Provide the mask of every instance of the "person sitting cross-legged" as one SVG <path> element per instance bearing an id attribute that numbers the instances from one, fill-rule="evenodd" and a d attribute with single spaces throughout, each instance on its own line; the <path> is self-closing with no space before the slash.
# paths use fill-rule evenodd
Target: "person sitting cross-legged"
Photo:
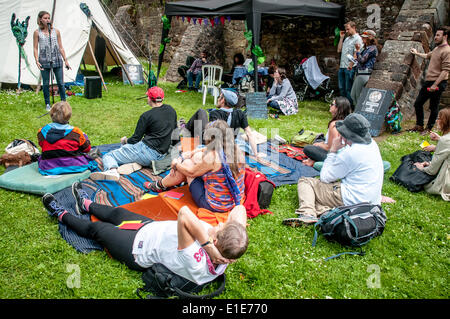
<path id="1" fill-rule="evenodd" d="M 442 136 L 441 136 L 434 132 L 429 133 L 431 140 L 437 141 L 437 145 L 429 145 L 423 149 L 427 151 L 434 152 L 431 162 L 413 163 L 417 168 L 429 175 L 435 175 L 437 177 L 423 187 L 426 193 L 439 195 L 446 201 L 450 201 L 450 107 L 446 107 L 439 111 L 436 122 L 438 127 L 442 132 Z"/>
<path id="2" fill-rule="evenodd" d="M 213 280 L 224 272 L 227 264 L 233 262 L 239 258 L 246 252 L 248 245 L 248 237 L 246 229 L 246 223 L 247 217 L 245 207 L 238 205 L 230 213 L 226 222 L 214 227 L 198 218 L 187 206 L 183 206 L 178 213 L 177 220 L 161 221 L 154 221 L 147 217 L 132 212 L 120 207 L 111 207 L 92 202 L 82 188 L 81 183 L 73 183 L 72 188 L 77 205 L 77 213 L 82 214 L 92 214 L 101 220 L 93 223 L 90 219 L 82 219 L 69 213 L 55 198 L 52 194 L 45 194 L 42 199 L 45 207 L 50 214 L 81 236 L 95 240 L 104 247 L 114 259 L 120 261 L 133 270 L 144 271 L 156 263 L 161 263 L 174 273 L 200 285 Z M 127 221 L 140 221 L 134 229 L 123 229 L 120 225 Z"/>
<path id="3" fill-rule="evenodd" d="M 167 152 L 172 142 L 172 132 L 177 126 L 177 114 L 173 107 L 167 104 L 163 104 L 164 92 L 160 87 L 153 87 L 147 90 L 148 103 L 151 109 L 143 113 L 139 119 L 134 134 L 130 138 L 124 137 L 120 140 L 123 144 L 120 148 L 107 153 L 102 157 L 104 168 L 103 172 L 95 172 L 90 175 L 91 180 L 113 180 L 118 181 L 120 178 L 120 173 L 127 174 L 139 169 L 143 166 L 148 166 L 154 160 L 158 160 L 163 158 Z"/>
<path id="4" fill-rule="evenodd" d="M 364 202 L 381 205 L 381 193 L 384 175 L 383 163 L 377 143 L 372 139 L 369 131 L 370 123 L 361 114 L 351 113 L 345 119 L 336 122 L 336 128 L 339 134 L 333 141 L 320 173 L 320 179 L 312 178 L 299 178 L 298 186 L 299 207 L 296 211 L 298 218 L 284 219 L 283 224 L 291 226 L 298 226 L 304 224 L 311 224 L 317 222 L 320 215 L 333 207 L 352 205 Z"/>
<path id="5" fill-rule="evenodd" d="M 317 142 L 312 145 L 306 145 L 304 148 L 304 153 L 308 158 L 302 161 L 302 163 L 308 166 L 313 166 L 316 161 L 323 162 L 326 158 L 330 149 L 332 142 L 337 135 L 339 135 L 336 128 L 336 121 L 340 120 L 344 120 L 347 115 L 351 113 L 351 106 L 349 100 L 345 97 L 338 96 L 333 101 L 330 105 L 329 112 L 331 113 L 332 117 L 328 124 L 328 130 L 325 136 L 325 140 L 322 142 Z"/>
<path id="6" fill-rule="evenodd" d="M 204 137 L 206 147 L 197 149 L 191 152 L 186 152 L 172 161 L 170 173 L 161 180 L 157 181 L 146 182 L 144 186 L 155 192 L 161 192 L 166 190 L 183 182 L 187 182 L 194 201 L 199 208 L 207 209 L 213 212 L 226 213 L 241 203 L 244 197 L 245 158 L 240 150 L 234 141 L 233 130 L 229 127 L 225 121 L 217 120 L 207 124 Z"/>

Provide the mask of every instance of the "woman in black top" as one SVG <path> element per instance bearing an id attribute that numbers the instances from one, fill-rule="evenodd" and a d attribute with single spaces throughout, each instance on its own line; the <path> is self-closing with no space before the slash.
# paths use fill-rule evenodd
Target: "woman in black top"
<path id="1" fill-rule="evenodd" d="M 256 143 L 246 115 L 242 110 L 234 108 L 238 102 L 238 97 L 236 93 L 229 89 L 222 89 L 218 101 L 217 109 L 212 110 L 209 114 L 209 122 L 217 120 L 224 120 L 234 131 L 235 139 L 242 127 L 248 139 L 252 154 L 262 158 L 266 154 L 258 153 Z M 191 136 L 202 136 L 203 132 L 208 121 L 208 115 L 206 111 L 200 108 L 191 118 L 185 127 L 190 132 Z M 195 127 L 195 123 L 201 123 L 201 126 Z"/>

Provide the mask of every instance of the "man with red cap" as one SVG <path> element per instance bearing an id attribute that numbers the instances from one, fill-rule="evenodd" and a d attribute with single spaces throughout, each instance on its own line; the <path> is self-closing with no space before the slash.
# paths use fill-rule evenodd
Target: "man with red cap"
<path id="1" fill-rule="evenodd" d="M 171 138 L 172 132 L 177 126 L 177 115 L 173 107 L 167 104 L 163 104 L 164 92 L 161 88 L 155 86 L 149 89 L 146 94 L 148 97 L 148 103 L 151 109 L 145 112 L 140 116 L 134 133 L 130 138 L 122 137 L 121 142 L 123 146 L 104 155 L 102 159 L 104 168 L 104 172 L 94 172 L 89 177 L 94 180 L 119 180 L 121 174 L 128 174 L 139 169 L 143 166 L 147 166 L 154 160 L 159 160 L 163 158 L 167 152 L 171 144 Z"/>

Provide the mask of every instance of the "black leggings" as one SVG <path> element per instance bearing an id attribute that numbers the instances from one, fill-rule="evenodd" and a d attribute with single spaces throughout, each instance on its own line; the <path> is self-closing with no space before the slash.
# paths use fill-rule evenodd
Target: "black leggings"
<path id="1" fill-rule="evenodd" d="M 429 109 L 430 109 L 430 113 L 427 125 L 427 128 L 431 130 L 435 123 L 438 115 L 439 109 L 439 104 L 442 93 L 446 89 L 447 85 L 447 81 L 444 80 L 438 85 L 439 91 L 429 92 L 428 93 L 427 88 L 431 87 L 434 81 L 426 81 L 420 90 L 418 95 L 414 104 L 416 115 L 416 124 L 420 126 L 424 126 L 424 110 L 423 106 L 428 99 L 430 100 Z"/>
<path id="2" fill-rule="evenodd" d="M 306 145 L 303 150 L 306 156 L 312 160 L 316 162 L 322 162 L 326 159 L 328 152 L 322 148 L 317 146 L 311 145 Z"/>
<path id="3" fill-rule="evenodd" d="M 186 129 L 188 129 L 193 137 L 195 136 L 199 136 L 201 140 L 203 133 L 208 123 L 208 112 L 203 109 L 198 109 L 186 124 Z M 200 121 L 202 122 L 197 122 L 197 125 L 202 124 L 198 127 L 195 127 L 196 121 Z"/>
<path id="4" fill-rule="evenodd" d="M 120 229 L 115 227 L 124 221 L 141 220 L 142 222 L 153 221 L 149 218 L 129 211 L 123 208 L 119 207 L 114 208 L 109 206 L 92 203 L 89 208 L 89 212 L 102 221 L 92 222 L 88 220 L 81 219 L 68 213 L 62 216 L 62 222 L 74 230 L 78 235 L 95 240 L 105 247 L 111 256 L 115 259 L 126 264 L 131 269 L 141 271 L 146 270 L 135 263 L 132 251 L 132 249 L 137 230 L 128 230 Z"/>

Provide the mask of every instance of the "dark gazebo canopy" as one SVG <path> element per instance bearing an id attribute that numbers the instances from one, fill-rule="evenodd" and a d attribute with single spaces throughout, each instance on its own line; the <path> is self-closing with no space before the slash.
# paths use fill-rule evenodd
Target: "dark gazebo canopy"
<path id="1" fill-rule="evenodd" d="M 165 13 L 169 24 L 173 16 L 185 16 L 195 18 L 209 18 L 219 16 L 225 16 L 235 20 L 246 20 L 248 29 L 252 31 L 252 48 L 259 44 L 260 35 L 261 19 L 267 16 L 282 17 L 305 16 L 337 20 L 337 22 L 343 22 L 344 7 L 338 4 L 321 0 L 219 0 L 197 0 L 189 1 L 170 2 L 165 4 Z M 166 40 L 169 30 L 163 27 L 160 55 L 159 56 L 157 76 L 159 79 L 159 75 L 165 48 Z M 257 91 L 257 67 L 254 68 L 255 80 L 255 88 Z M 257 58 L 253 53 L 253 62 L 256 67 L 257 64 Z"/>

